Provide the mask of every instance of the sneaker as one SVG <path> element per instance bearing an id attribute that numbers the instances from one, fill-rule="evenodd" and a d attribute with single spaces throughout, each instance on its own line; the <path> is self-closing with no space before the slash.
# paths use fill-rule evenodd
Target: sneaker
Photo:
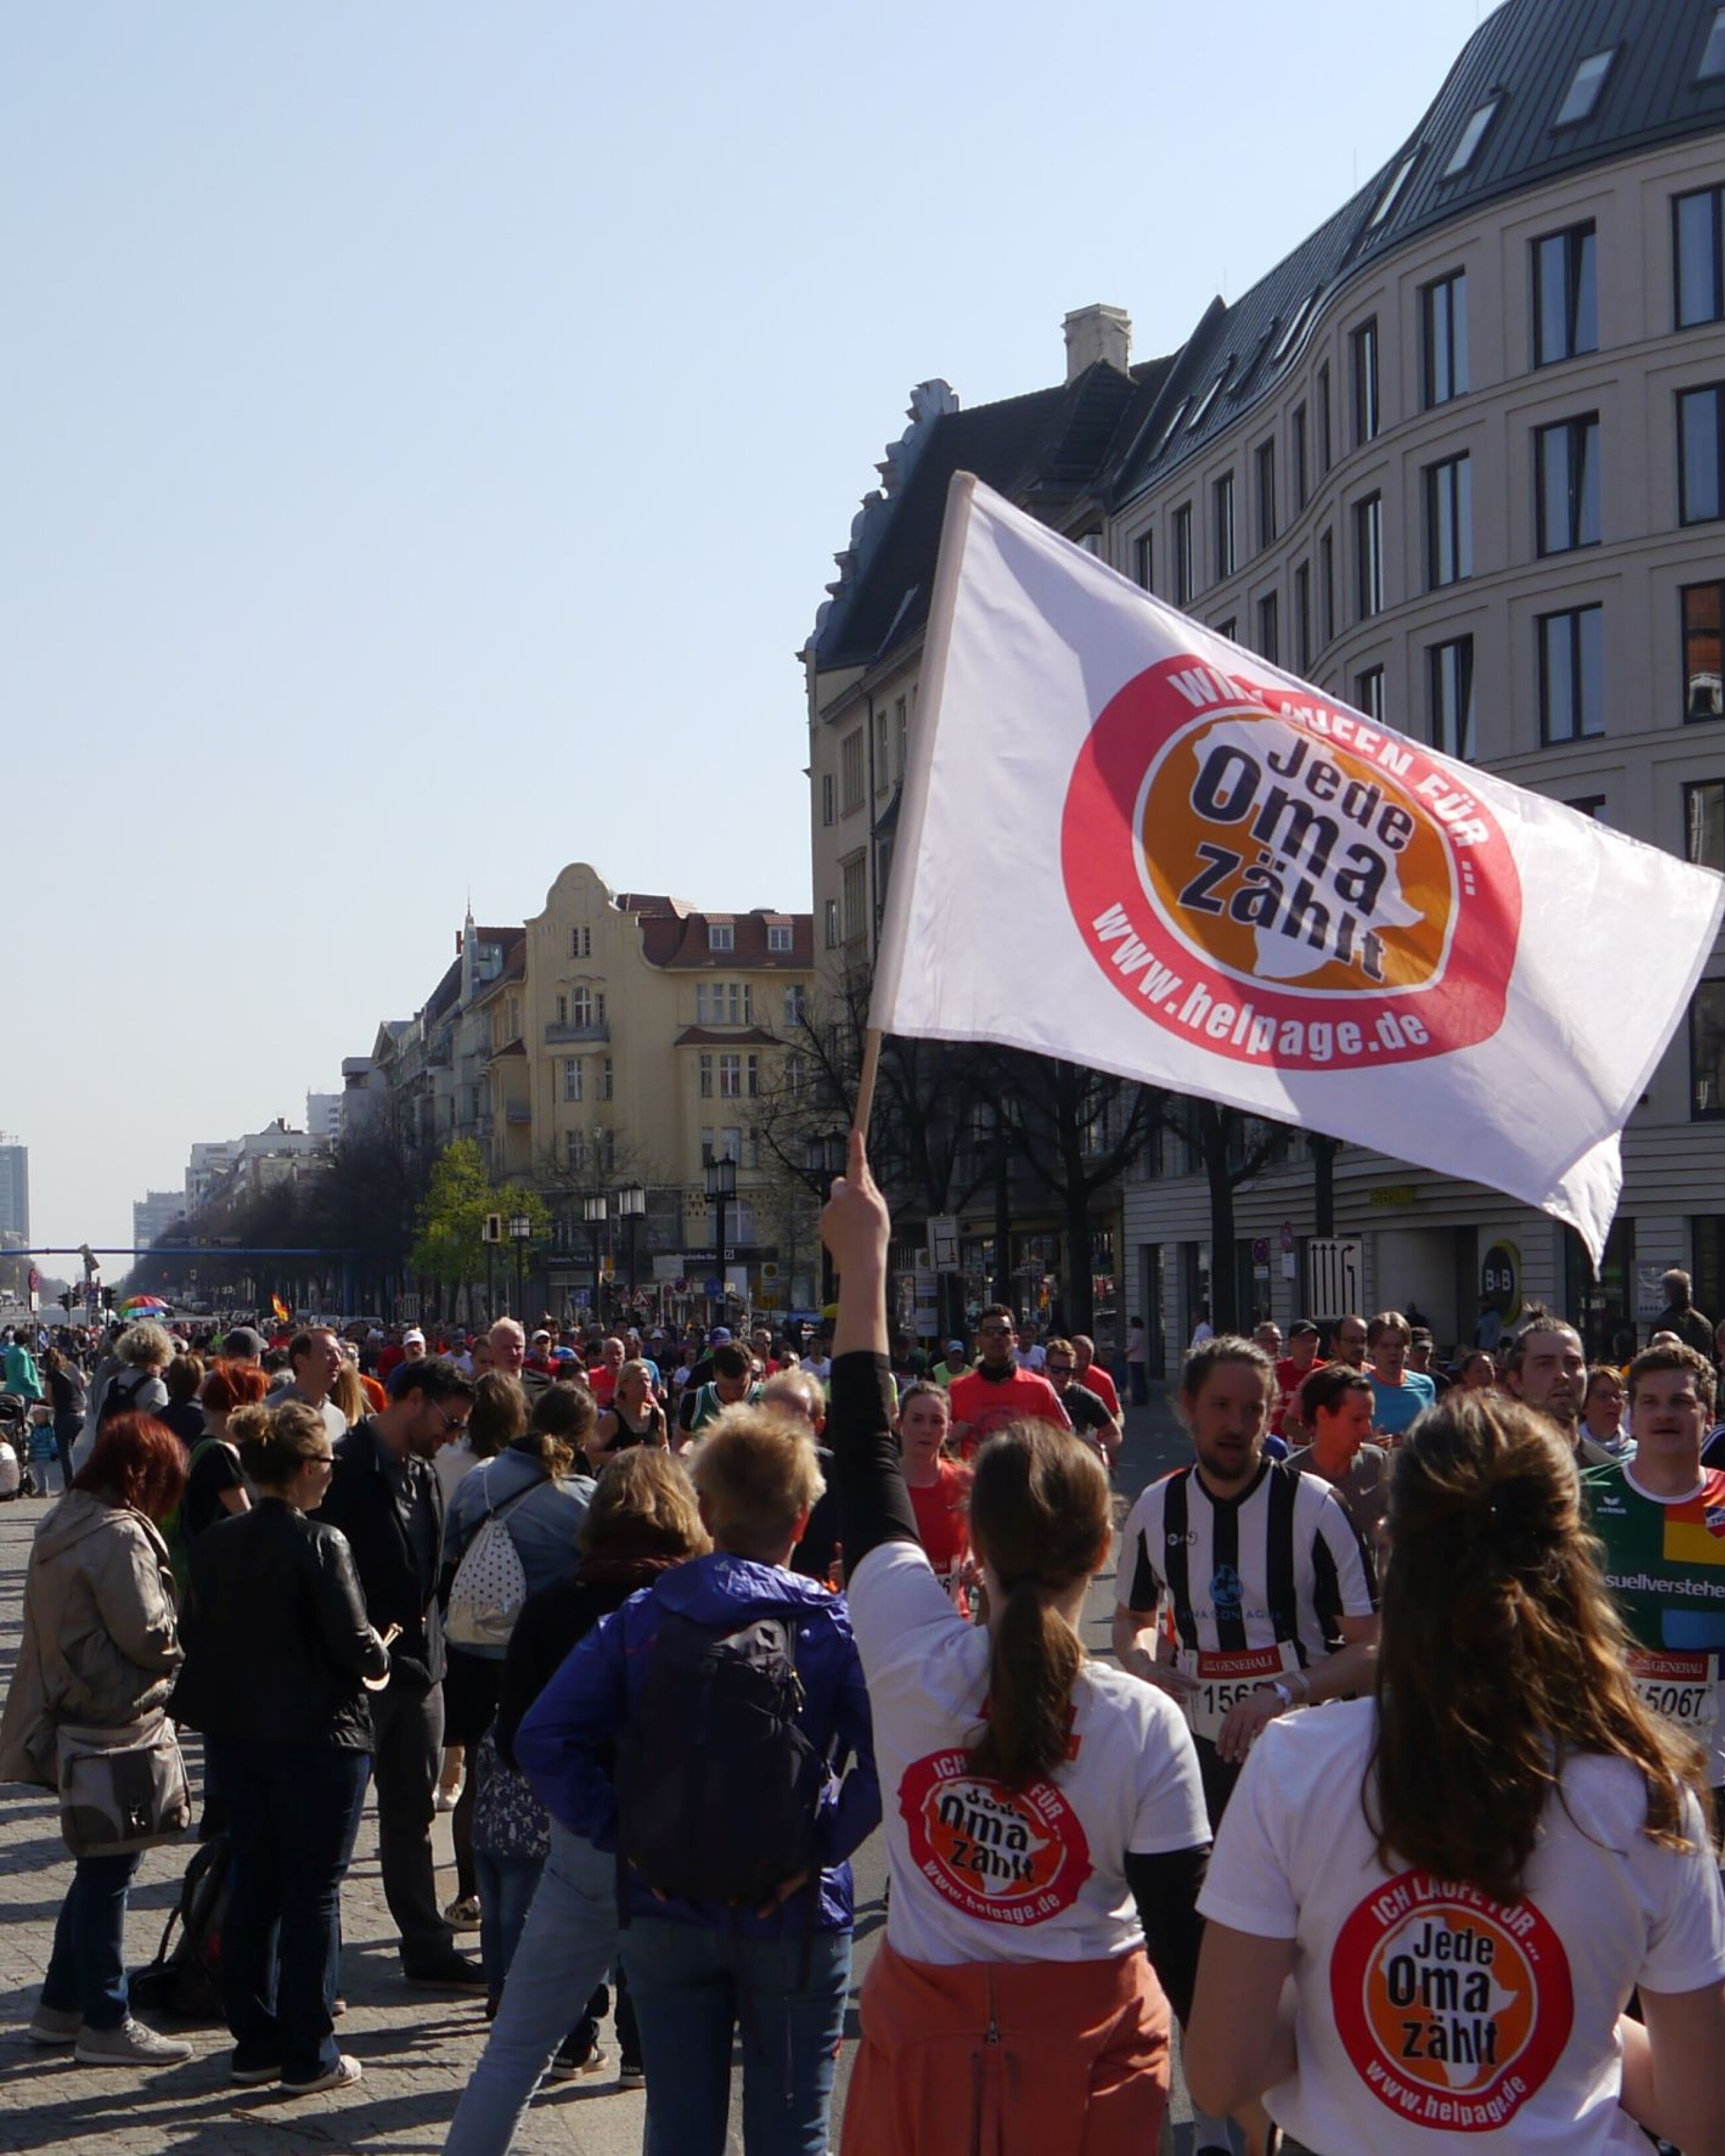
<path id="1" fill-rule="evenodd" d="M 619 2087 L 622 2089 L 639 2089 L 644 2087 L 645 2078 L 644 2062 L 638 2057 L 624 2056 L 620 2061 L 619 2073 Z"/>
<path id="2" fill-rule="evenodd" d="M 282 2070 L 280 2061 L 248 2066 L 242 2066 L 234 2062 L 239 2056 L 236 2051 L 230 2058 L 228 2080 L 232 2085 L 241 2087 L 255 2087 L 264 2085 L 280 2078 Z"/>
<path id="3" fill-rule="evenodd" d="M 83 2025 L 75 2037 L 74 2056 L 79 2062 L 90 2065 L 167 2065 L 181 2063 L 193 2057 L 194 2046 L 187 2041 L 162 2036 L 129 2017 L 113 2029 L 96 2030 Z"/>
<path id="4" fill-rule="evenodd" d="M 287 2096 L 303 2096 L 345 2088 L 357 2083 L 362 2078 L 362 2069 L 359 2061 L 349 2055 L 341 2054 L 333 2065 L 310 2080 L 300 2082 L 283 2079 L 280 2083 L 281 2092 Z"/>
<path id="5" fill-rule="evenodd" d="M 480 1928 L 482 1919 L 480 1902 L 476 1894 L 459 1897 L 449 1904 L 444 1912 L 446 1922 L 455 1930 L 475 1930 Z"/>
<path id="6" fill-rule="evenodd" d="M 452 1813 L 456 1807 L 462 1794 L 462 1784 L 459 1783 L 452 1786 L 439 1785 L 434 1793 L 434 1803 L 435 1812 L 441 1814 Z"/>
<path id="7" fill-rule="evenodd" d="M 548 2066 L 547 2079 L 562 2082 L 603 2074 L 608 2064 L 605 2052 L 597 2040 L 565 2039 Z"/>
<path id="8" fill-rule="evenodd" d="M 490 1989 L 480 1960 L 452 1948 L 444 1955 L 430 1960 L 403 1965 L 403 1977 L 407 1984 L 417 1988 L 485 1994 Z"/>
<path id="9" fill-rule="evenodd" d="M 82 2012 L 77 2009 L 59 2010 L 39 2004 L 24 2032 L 27 2041 L 39 2046 L 49 2047 L 74 2044 L 82 2026 Z"/>

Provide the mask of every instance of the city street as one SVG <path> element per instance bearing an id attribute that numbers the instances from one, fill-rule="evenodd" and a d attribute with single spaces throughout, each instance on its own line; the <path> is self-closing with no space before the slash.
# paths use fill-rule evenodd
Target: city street
<path id="1" fill-rule="evenodd" d="M 407 1991 L 400 1983 L 378 1876 L 374 1818 L 368 1813 L 344 1896 L 343 2046 L 363 2063 L 364 2081 L 343 2093 L 290 2102 L 271 2090 L 238 2091 L 226 2083 L 226 2033 L 215 2029 L 187 2030 L 198 2049 L 187 2066 L 151 2073 L 88 2068 L 28 2045 L 21 2033 L 39 1986 L 69 1868 L 50 1798 L 13 1786 L 0 1789 L 0 2151 L 62 2150 L 69 2156 L 227 2156 L 238 2148 L 267 2156 L 325 2156 L 335 2150 L 435 2156 L 485 2030 L 480 2001 Z M 645 2098 L 604 2078 L 548 2087 L 535 2102 L 516 2147 L 526 2156 L 631 2156 L 640 2148 Z M 0 1684 L 8 1681 L 16 1652 L 28 1543 L 44 1504 L 26 1500 L 0 1507 Z M 173 1846 L 146 1854 L 131 1900 L 127 1960 L 134 1967 L 150 1958 L 175 1898 L 187 1851 Z M 1131 1411 L 1120 1478 L 1124 1497 L 1183 1455 L 1173 1421 L 1156 1408 Z M 877 1835 L 859 1858 L 856 1981 L 860 1983 L 883 1924 L 884 1849 Z M 1106 1653 L 1112 1568 L 1096 1583 L 1086 1630 L 1092 1651 Z M 1173 2148 L 1187 2156 L 1191 2128 L 1177 2122 Z M 450 1865 L 447 1820 L 435 1830 L 444 1863 Z M 741 2128 L 734 2112 L 732 2147 L 742 2151 Z M 840 2061 L 840 2096 L 850 2056 L 848 2043 Z M 454 1894 L 452 1866 L 440 1881 Z"/>

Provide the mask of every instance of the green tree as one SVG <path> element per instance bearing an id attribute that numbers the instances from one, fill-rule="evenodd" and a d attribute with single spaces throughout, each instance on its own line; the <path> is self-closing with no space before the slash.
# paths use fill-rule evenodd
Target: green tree
<path id="1" fill-rule="evenodd" d="M 487 1213 L 505 1209 L 501 1194 L 493 1190 L 480 1147 L 470 1140 L 457 1140 L 444 1147 L 433 1166 L 427 1189 L 418 1209 L 418 1232 L 410 1260 L 415 1274 L 455 1290 L 475 1281 L 484 1270 L 483 1224 Z"/>

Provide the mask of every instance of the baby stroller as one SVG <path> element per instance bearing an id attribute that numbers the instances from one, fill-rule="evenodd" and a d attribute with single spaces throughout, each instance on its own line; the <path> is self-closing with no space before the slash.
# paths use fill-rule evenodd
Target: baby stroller
<path id="1" fill-rule="evenodd" d="M 8 1490 L 3 1486 L 13 1479 L 10 1465 L 0 1480 L 0 1497 L 35 1496 L 39 1486 L 32 1471 L 28 1403 L 18 1395 L 0 1392 L 0 1442 L 12 1453 L 18 1477 L 13 1489 Z"/>

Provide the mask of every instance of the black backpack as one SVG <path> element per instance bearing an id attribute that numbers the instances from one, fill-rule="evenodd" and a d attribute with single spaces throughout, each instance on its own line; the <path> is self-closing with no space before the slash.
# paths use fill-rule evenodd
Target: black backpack
<path id="1" fill-rule="evenodd" d="M 128 1988 L 131 2005 L 140 2011 L 205 2025 L 224 2022 L 220 1983 L 221 1947 L 228 1907 L 231 1845 L 226 1835 L 218 1835 L 200 1845 L 187 1863 L 177 1905 L 170 1915 L 153 1961 L 131 1976 Z"/>
<path id="2" fill-rule="evenodd" d="M 116 1371 L 105 1388 L 97 1415 L 96 1428 L 98 1431 L 111 1419 L 121 1414 L 134 1411 L 141 1392 L 150 1380 L 151 1373 L 135 1369 L 128 1373 Z"/>
<path id="3" fill-rule="evenodd" d="M 796 1613 L 766 1614 L 721 1633 L 676 1612 L 664 1613 L 635 1708 L 617 1743 L 614 1783 L 619 1812 L 619 1854 L 660 1895 L 762 1907 L 786 1880 L 805 1871 L 818 1892 L 817 1812 L 827 1773 L 824 1757 L 796 1723 L 804 1696 L 796 1668 Z"/>

